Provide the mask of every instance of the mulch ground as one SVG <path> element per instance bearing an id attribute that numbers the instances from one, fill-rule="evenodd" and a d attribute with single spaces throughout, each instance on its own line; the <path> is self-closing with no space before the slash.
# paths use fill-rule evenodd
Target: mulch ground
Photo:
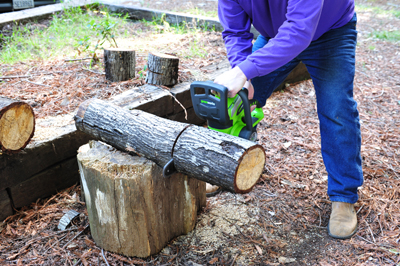
<path id="1" fill-rule="evenodd" d="M 236 195 L 225 192 L 207 200 L 207 206 L 199 215 L 196 229 L 188 235 L 176 238 L 158 255 L 145 259 L 127 257 L 105 251 L 96 245 L 91 237 L 85 203 L 80 201 L 80 186 L 76 185 L 48 199 L 39 200 L 30 206 L 24 207 L 0 224 L 0 263 L 10 265 L 248 265 L 400 265 L 400 142 L 400 43 L 373 40 L 368 34 L 368 29 L 390 22 L 359 12 L 359 37 L 354 94 L 357 101 L 361 119 L 363 168 L 365 181 L 359 192 L 360 198 L 356 205 L 359 227 L 357 234 L 348 240 L 336 240 L 329 237 L 326 230 L 330 212 L 330 201 L 326 194 L 327 176 L 320 152 L 319 125 L 316 110 L 315 94 L 311 80 L 289 85 L 283 91 L 274 93 L 264 108 L 265 118 L 258 127 L 259 141 L 267 151 L 267 163 L 262 177 L 252 192 L 245 195 Z M 27 63 L 1 67 L 4 75 L 28 75 L 28 78 L 16 78 L 5 80 L 1 85 L 1 95 L 22 99 L 32 103 L 39 118 L 73 111 L 80 102 L 91 97 L 106 98 L 144 82 L 139 78 L 123 83 L 109 83 L 103 78 L 101 66 L 87 71 L 81 63 L 60 61 L 39 64 Z M 57 225 L 64 213 L 71 209 L 81 213 L 65 231 L 58 230 Z M 181 67 L 182 77 L 189 80 L 193 78 L 187 65 L 194 64 L 188 59 Z M 212 60 L 200 59 L 198 66 L 212 64 Z M 391 24 L 400 25 L 399 20 L 390 20 Z M 210 44 L 204 41 L 204 47 Z"/>

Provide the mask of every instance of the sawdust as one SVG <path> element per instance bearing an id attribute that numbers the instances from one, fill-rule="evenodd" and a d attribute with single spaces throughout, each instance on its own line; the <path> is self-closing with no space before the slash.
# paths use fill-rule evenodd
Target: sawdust
<path id="1" fill-rule="evenodd" d="M 66 130 L 65 127 L 69 125 L 74 125 L 74 120 L 73 118 L 74 114 L 70 113 L 70 114 L 48 117 L 36 119 L 36 125 L 34 137 L 32 139 L 33 142 L 38 141 L 42 141 L 52 139 L 56 137 L 60 136 L 60 134 Z"/>
<path id="2" fill-rule="evenodd" d="M 195 245 L 200 244 L 210 248 L 216 249 L 227 243 L 221 242 L 221 238 L 223 238 L 224 234 L 234 236 L 240 234 L 236 226 L 244 226 L 256 222 L 257 218 L 260 219 L 259 210 L 255 208 L 251 210 L 256 218 L 250 217 L 247 213 L 248 209 L 242 195 L 238 195 L 227 193 L 222 198 L 211 198 L 208 202 L 210 210 L 207 214 L 199 217 L 199 222 L 196 226 L 195 230 L 190 233 L 185 237 L 190 245 Z M 250 226 L 248 230 L 253 230 Z"/>

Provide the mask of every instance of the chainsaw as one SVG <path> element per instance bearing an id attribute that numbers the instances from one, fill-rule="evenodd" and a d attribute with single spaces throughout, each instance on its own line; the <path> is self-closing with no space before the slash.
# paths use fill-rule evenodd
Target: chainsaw
<path id="1" fill-rule="evenodd" d="M 192 83 L 190 87 L 191 97 L 195 113 L 199 117 L 206 120 L 209 129 L 225 133 L 253 141 L 257 140 L 256 126 L 264 117 L 263 110 L 256 100 L 248 100 L 248 92 L 246 88 L 243 88 L 234 98 L 228 98 L 228 89 L 221 85 L 214 83 L 211 81 L 197 81 Z M 253 105 L 258 105 L 251 113 L 250 107 Z"/>

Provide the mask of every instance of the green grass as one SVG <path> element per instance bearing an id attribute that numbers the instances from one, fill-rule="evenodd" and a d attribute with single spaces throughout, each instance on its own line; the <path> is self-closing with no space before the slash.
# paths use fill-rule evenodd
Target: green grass
<path id="1" fill-rule="evenodd" d="M 176 34 L 180 34 L 195 33 L 201 31 L 214 31 L 215 33 L 215 26 L 211 26 L 206 23 L 204 24 L 196 24 L 196 22 L 189 22 L 184 21 L 178 24 L 174 23 L 171 23 L 167 22 L 165 13 L 164 15 L 163 13 L 161 17 L 153 17 L 153 21 L 147 21 L 143 19 L 141 22 L 148 26 L 152 26 L 158 33 L 169 32 L 173 32 Z"/>
<path id="2" fill-rule="evenodd" d="M 355 8 L 357 12 L 361 12 L 362 11 L 367 12 L 371 12 L 375 14 L 376 14 L 390 15 L 400 19 L 400 11 L 394 8 L 394 7 L 391 9 L 383 9 L 382 7 L 376 6 L 372 6 L 360 4 L 357 4 Z"/>
<path id="3" fill-rule="evenodd" d="M 195 8 L 182 11 L 182 13 L 186 13 L 199 16 L 211 17 L 215 18 L 219 16 L 218 15 L 217 11 L 206 11 L 199 9 L 197 7 Z"/>
<path id="4" fill-rule="evenodd" d="M 117 22 L 119 27 L 125 23 L 125 20 L 118 17 L 102 15 L 96 15 L 90 14 L 83 9 L 78 7 L 64 10 L 61 14 L 54 14 L 48 27 L 36 27 L 37 23 L 33 23 L 24 25 L 15 25 L 12 31 L 12 35 L 8 36 L 0 35 L 0 40 L 2 48 L 0 52 L 0 63 L 11 64 L 21 61 L 44 59 L 49 59 L 73 54 L 75 47 L 79 40 L 87 36 L 94 39 L 98 33 L 97 31 L 88 27 L 89 22 L 93 20 L 100 23 L 106 19 Z"/>
<path id="5" fill-rule="evenodd" d="M 382 40 L 393 41 L 400 41 L 400 31 L 398 30 L 394 31 L 374 31 L 372 34 L 374 37 Z"/>
<path id="6" fill-rule="evenodd" d="M 127 20 L 119 15 L 110 15 L 106 10 L 100 11 L 77 8 L 65 9 L 61 14 L 53 15 L 48 26 L 40 25 L 37 23 L 32 23 L 24 25 L 15 25 L 10 36 L 0 36 L 0 64 L 15 64 L 13 63 L 35 60 L 53 60 L 59 58 L 84 57 L 93 56 L 95 51 L 100 52 L 103 46 L 114 44 L 114 36 L 117 41 L 123 42 L 126 41 L 133 43 L 131 37 L 136 36 L 143 31 L 142 27 L 134 27 Z M 150 28 L 144 30 L 152 32 L 151 34 L 160 34 L 165 33 L 176 34 L 178 38 L 184 38 L 178 36 L 184 36 L 193 40 L 190 44 L 188 51 L 182 51 L 183 57 L 206 57 L 207 53 L 200 43 L 199 33 L 205 30 L 213 31 L 214 29 L 205 25 L 199 25 L 184 22 L 179 24 L 171 24 L 166 21 L 165 16 L 149 21 L 142 21 L 142 23 Z M 141 39 L 139 38 L 135 44 L 139 49 Z M 111 32 L 107 35 L 104 33 L 107 29 Z"/>

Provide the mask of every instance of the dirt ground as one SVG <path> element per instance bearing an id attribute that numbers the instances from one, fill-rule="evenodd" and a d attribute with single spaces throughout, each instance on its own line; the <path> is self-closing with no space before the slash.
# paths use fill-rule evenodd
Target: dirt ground
<path id="1" fill-rule="evenodd" d="M 315 94 L 311 80 L 289 85 L 282 91 L 274 93 L 264 108 L 265 118 L 258 127 L 259 142 L 266 150 L 268 159 L 262 177 L 251 193 L 240 195 L 224 192 L 208 199 L 207 206 L 199 215 L 195 230 L 187 235 L 176 238 L 158 255 L 145 259 L 126 257 L 109 252 L 104 252 L 96 246 L 91 237 L 84 203 L 79 200 L 80 190 L 79 186 L 72 187 L 48 199 L 42 200 L 20 210 L 0 224 L 0 263 L 6 265 L 119 265 L 333 265 L 400 265 L 400 142 L 400 43 L 374 39 L 370 34 L 376 30 L 400 30 L 400 19 L 386 14 L 377 14 L 361 8 L 358 12 L 358 29 L 359 33 L 354 94 L 357 101 L 361 119 L 363 168 L 365 181 L 359 192 L 360 200 L 356 203 L 359 225 L 358 233 L 349 240 L 336 240 L 329 237 L 326 230 L 330 212 L 330 201 L 326 194 L 327 176 L 320 152 L 319 125 L 316 110 Z M 45 65 L 31 70 L 36 72 L 57 71 L 71 72 L 70 84 L 79 84 L 79 89 L 94 88 L 91 92 L 82 91 L 83 98 L 76 95 L 65 95 L 55 98 L 52 106 L 60 106 L 61 101 L 67 97 L 70 102 L 64 107 L 59 108 L 60 113 L 73 111 L 84 97 L 100 96 L 106 98 L 132 86 L 141 85 L 141 80 L 118 84 L 107 83 L 101 75 L 83 70 L 77 65 L 59 62 L 56 66 Z M 184 10 L 184 4 L 213 11 L 217 5 L 217 1 L 164 1 L 148 0 L 145 7 L 169 10 Z M 61 232 L 56 229 L 59 220 L 69 208 L 82 213 L 67 231 Z M 225 58 L 222 51 L 204 59 L 196 59 L 204 65 L 196 69 L 207 76 L 212 66 Z M 204 33 L 202 46 L 210 53 L 221 46 L 218 33 Z M 357 1 L 357 4 L 378 6 L 384 9 L 400 8 L 395 1 Z M 186 59 L 181 68 L 182 77 L 188 80 L 194 79 L 190 74 L 184 75 L 193 63 Z M 24 73 L 30 66 L 19 65 L 15 68 L 9 67 L 7 75 Z M 13 85 L 19 80 L 9 80 L 1 88 Z M 43 108 L 44 113 L 51 108 L 43 104 L 35 108 Z M 50 86 L 52 81 L 41 80 Z"/>

